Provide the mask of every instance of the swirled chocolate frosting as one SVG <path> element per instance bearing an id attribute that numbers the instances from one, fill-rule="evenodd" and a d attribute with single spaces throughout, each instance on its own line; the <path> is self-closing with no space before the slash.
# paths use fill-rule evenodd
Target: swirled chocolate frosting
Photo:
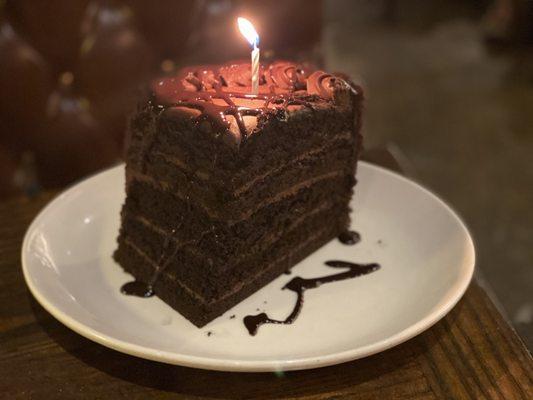
<path id="1" fill-rule="evenodd" d="M 322 104 L 334 104 L 340 106 L 352 107 L 354 99 L 362 95 L 360 88 L 335 75 L 287 61 L 277 61 L 267 65 L 262 65 L 260 69 L 259 94 L 251 94 L 251 70 L 249 62 L 234 62 L 221 65 L 207 65 L 183 68 L 174 76 L 161 79 L 152 83 L 152 106 L 163 111 L 171 109 L 184 112 L 198 124 L 207 125 L 209 129 L 218 133 L 226 131 L 236 144 L 241 144 L 269 118 L 286 118 L 288 113 L 303 108 L 312 108 Z"/>

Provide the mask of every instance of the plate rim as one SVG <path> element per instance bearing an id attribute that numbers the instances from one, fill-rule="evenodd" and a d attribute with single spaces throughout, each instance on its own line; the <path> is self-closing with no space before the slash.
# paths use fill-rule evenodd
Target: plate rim
<path id="1" fill-rule="evenodd" d="M 325 355 L 306 357 L 289 360 L 238 360 L 181 354 L 175 352 L 163 351 L 129 342 L 106 335 L 84 324 L 52 304 L 33 283 L 28 268 L 27 254 L 31 233 L 50 210 L 66 197 L 70 196 L 80 186 L 116 169 L 124 169 L 124 163 L 105 169 L 75 183 L 60 193 L 47 203 L 31 222 L 25 232 L 21 248 L 21 262 L 24 279 L 31 293 L 44 309 L 65 326 L 84 337 L 111 349 L 137 357 L 169 364 L 208 370 L 239 372 L 268 372 L 310 369 L 329 366 L 355 360 L 379 353 L 403 343 L 430 328 L 447 314 L 463 296 L 472 281 L 476 263 L 475 245 L 467 225 L 456 211 L 437 195 L 417 182 L 386 168 L 360 160 L 358 164 L 393 177 L 425 193 L 446 210 L 465 234 L 471 254 L 471 262 L 465 267 L 457 289 L 450 298 L 438 308 L 405 329 L 387 338 L 365 346 Z"/>

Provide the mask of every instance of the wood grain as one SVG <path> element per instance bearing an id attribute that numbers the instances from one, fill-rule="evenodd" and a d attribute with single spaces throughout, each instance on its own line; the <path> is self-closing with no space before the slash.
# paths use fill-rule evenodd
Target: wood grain
<path id="1" fill-rule="evenodd" d="M 452 312 L 428 331 L 405 343 L 385 352 L 360 360 L 321 369 L 273 374 L 242 374 L 205 371 L 173 366 L 144 360 L 119 353 L 96 344 L 76 334 L 58 322 L 35 301 L 24 284 L 20 264 L 20 247 L 25 230 L 35 215 L 52 198 L 51 192 L 33 200 L 15 199 L 0 206 L 0 397 L 8 399 L 42 399 L 71 398 L 111 399 L 223 398 L 381 399 L 532 399 L 533 363 L 531 356 L 515 333 L 498 312 L 483 290 L 474 282 Z"/>

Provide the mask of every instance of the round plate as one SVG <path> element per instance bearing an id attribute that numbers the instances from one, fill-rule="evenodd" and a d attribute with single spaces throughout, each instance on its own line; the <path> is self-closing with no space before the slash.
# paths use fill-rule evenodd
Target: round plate
<path id="1" fill-rule="evenodd" d="M 237 371 L 268 371 L 306 369 L 335 364 L 367 356 L 382 351 L 414 337 L 442 318 L 457 302 L 466 290 L 473 274 L 475 254 L 471 237 L 463 222 L 446 204 L 424 188 L 392 172 L 361 162 L 358 169 L 353 229 L 361 233 L 362 240 L 357 246 L 347 246 L 334 239 L 293 268 L 291 276 L 283 275 L 200 330 L 156 297 L 145 299 L 121 295 L 120 286 L 131 279 L 112 259 L 118 233 L 120 208 L 124 200 L 124 167 L 120 166 L 107 170 L 74 186 L 52 201 L 35 219 L 27 231 L 22 248 L 22 262 L 25 279 L 32 293 L 45 309 L 67 326 L 82 335 L 103 345 L 132 355 L 173 364 L 207 369 Z M 242 322 L 244 316 L 265 310 L 271 318 L 284 319 L 292 310 L 296 296 L 294 292 L 281 290 L 282 286 L 296 275 L 308 278 L 328 275 L 339 272 L 323 264 L 331 259 L 365 263 L 378 262 L 382 269 L 365 276 L 326 284 L 305 293 L 305 301 L 300 317 L 291 325 L 263 325 L 256 336 L 250 336 Z"/>

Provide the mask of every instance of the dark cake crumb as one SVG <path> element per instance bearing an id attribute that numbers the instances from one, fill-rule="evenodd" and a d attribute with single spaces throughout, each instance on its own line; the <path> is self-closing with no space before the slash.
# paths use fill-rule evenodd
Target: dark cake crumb
<path id="1" fill-rule="evenodd" d="M 228 318 L 233 319 L 237 316 L 234 314 L 232 315 Z"/>
<path id="2" fill-rule="evenodd" d="M 212 331 L 208 331 L 207 334 L 208 338 L 209 337 L 214 333 Z"/>

